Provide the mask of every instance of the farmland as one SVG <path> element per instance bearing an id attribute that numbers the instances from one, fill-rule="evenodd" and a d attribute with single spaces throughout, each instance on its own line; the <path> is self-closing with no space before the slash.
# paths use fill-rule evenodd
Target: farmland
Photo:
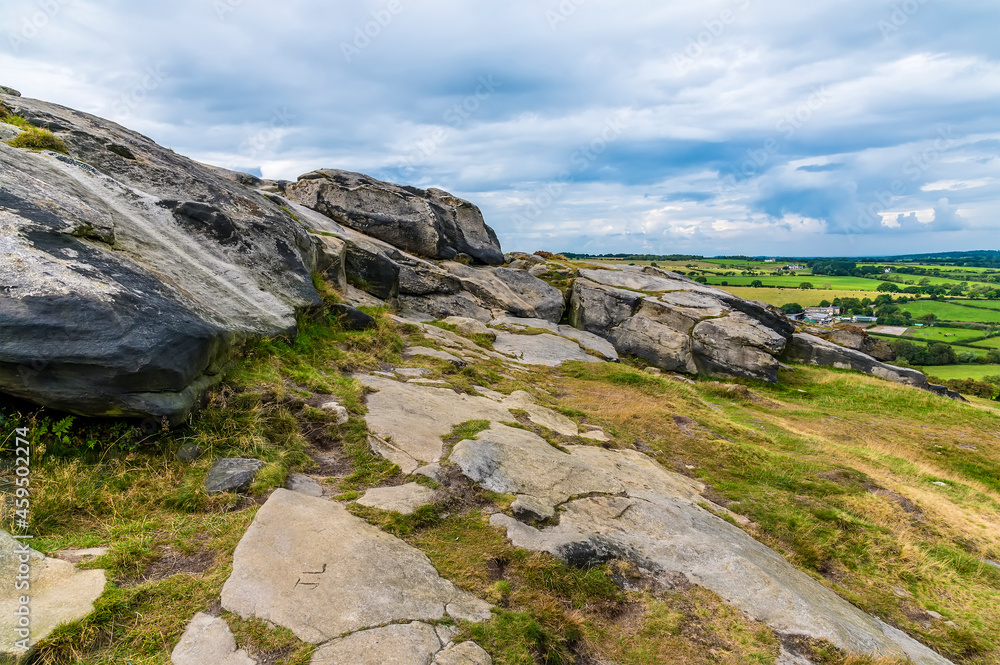
<path id="1" fill-rule="evenodd" d="M 983 337 L 983 332 L 978 330 L 955 329 L 934 327 L 935 328 L 911 328 L 908 335 L 921 340 L 935 342 L 945 342 L 949 343 L 958 342 L 962 342 L 968 339 L 973 339 Z"/>
<path id="2" fill-rule="evenodd" d="M 804 290 L 785 288 L 754 288 L 747 286 L 719 286 L 720 289 L 742 298 L 761 301 L 778 307 L 791 303 L 797 303 L 805 307 L 818 305 L 824 300 L 831 302 L 837 298 L 873 298 L 874 294 L 866 291 L 842 290 L 826 290 L 822 289 Z"/>
<path id="3" fill-rule="evenodd" d="M 931 376 L 942 380 L 961 379 L 966 379 L 970 378 L 978 380 L 982 380 L 984 376 L 996 376 L 1000 375 L 1000 365 L 950 365 L 946 366 L 928 366 L 916 368 Z"/>
<path id="4" fill-rule="evenodd" d="M 910 312 L 915 319 L 928 314 L 934 314 L 939 319 L 945 321 L 988 323 L 1000 323 L 1000 310 L 988 310 L 966 307 L 946 301 L 919 300 L 910 302 L 900 306 L 903 309 Z"/>

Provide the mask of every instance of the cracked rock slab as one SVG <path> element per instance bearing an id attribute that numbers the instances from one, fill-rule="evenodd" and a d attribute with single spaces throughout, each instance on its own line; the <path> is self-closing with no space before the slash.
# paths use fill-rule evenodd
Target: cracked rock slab
<path id="1" fill-rule="evenodd" d="M 493 349 L 521 364 L 555 367 L 567 361 L 602 362 L 599 358 L 592 356 L 585 352 L 577 342 L 564 337 L 548 333 L 528 335 L 499 332 Z"/>
<path id="2" fill-rule="evenodd" d="M 238 650 L 235 638 L 224 620 L 206 613 L 198 613 L 193 617 L 171 655 L 171 664 L 176 665 L 256 665 L 257 661 L 253 659 L 242 649 Z"/>
<path id="3" fill-rule="evenodd" d="M 290 629 L 300 640 L 321 645 L 345 634 L 394 623 L 440 620 L 446 615 L 458 620 L 481 621 L 490 617 L 490 606 L 440 577 L 424 553 L 355 517 L 339 504 L 278 489 L 261 508 L 234 553 L 233 572 L 222 589 L 222 607 L 245 618 L 255 617 Z"/>
<path id="4" fill-rule="evenodd" d="M 431 489 L 417 483 L 409 483 L 400 486 L 369 489 L 356 503 L 381 510 L 398 512 L 405 515 L 412 514 L 416 509 L 432 502 L 435 492 Z"/>
<path id="5" fill-rule="evenodd" d="M 345 637 L 333 640 L 321 647 L 314 655 L 310 665 L 427 665 L 442 648 L 441 644 L 433 626 L 422 622 L 412 622 L 406 624 L 392 625 L 356 632 Z"/>
<path id="6" fill-rule="evenodd" d="M 17 642 L 25 638 L 29 647 L 43 639 L 59 625 L 80 619 L 90 614 L 94 608 L 94 602 L 104 591 L 106 580 L 104 570 L 79 570 L 70 562 L 48 557 L 28 547 L 5 532 L 0 531 L 0 580 L 4 580 L 0 595 L 0 656 L 6 654 L 23 655 L 26 651 L 18 647 Z M 15 589 L 15 580 L 23 563 L 29 566 L 28 581 L 30 585 L 30 635 L 18 635 L 16 613 L 20 608 L 19 598 L 25 591 Z"/>
<path id="7" fill-rule="evenodd" d="M 949 662 L 901 632 L 857 609 L 736 527 L 701 507 L 701 484 L 662 468 L 647 456 L 635 451 L 612 451 L 586 446 L 571 446 L 559 451 L 532 432 L 496 425 L 471 440 L 459 441 L 450 457 L 468 478 L 493 491 L 518 494 L 513 511 L 544 517 L 554 516 L 556 507 L 561 507 L 558 525 L 538 530 L 501 513 L 493 516 L 490 523 L 505 528 L 514 546 L 547 552 L 574 565 L 590 565 L 614 558 L 631 560 L 652 574 L 678 573 L 721 596 L 725 601 L 784 635 L 800 635 L 827 640 L 842 649 L 857 654 L 905 655 L 920 665 L 942 665 Z"/>

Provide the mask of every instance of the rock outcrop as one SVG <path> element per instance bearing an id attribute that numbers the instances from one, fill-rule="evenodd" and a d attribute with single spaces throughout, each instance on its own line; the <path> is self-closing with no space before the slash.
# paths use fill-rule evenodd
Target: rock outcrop
<path id="1" fill-rule="evenodd" d="M 779 365 L 778 359 L 793 330 L 786 318 L 773 307 L 737 298 L 725 292 L 705 286 L 676 274 L 653 268 L 629 268 L 618 270 L 580 270 L 571 290 L 569 320 L 575 327 L 607 338 L 620 353 L 638 356 L 662 370 L 691 373 L 699 372 L 713 376 L 737 376 L 775 382 Z"/>
<path id="2" fill-rule="evenodd" d="M 305 174 L 297 182 L 286 187 L 285 194 L 291 200 L 323 213 L 343 225 L 384 241 L 411 253 L 431 259 L 452 259 L 464 254 L 484 264 L 497 265 L 505 261 L 495 232 L 486 225 L 478 207 L 439 189 L 422 190 L 379 181 L 362 174 L 330 169 L 324 169 Z"/>
<path id="3" fill-rule="evenodd" d="M 823 336 L 824 338 L 838 345 L 864 353 L 882 362 L 891 362 L 896 359 L 896 355 L 888 343 L 883 340 L 869 336 L 863 329 L 852 326 L 842 326 Z"/>
<path id="4" fill-rule="evenodd" d="M 320 303 L 310 279 L 319 258 L 319 242 L 270 199 L 109 121 L 41 101 L 4 97 L 5 105 L 37 126 L 48 128 L 64 140 L 70 154 L 17 149 L 0 142 L 0 328 L 0 391 L 78 414 L 151 417 L 177 423 L 186 418 L 201 391 L 219 379 L 230 348 L 247 336 L 295 335 L 297 312 Z"/>
<path id="5" fill-rule="evenodd" d="M 917 370 L 898 367 L 880 362 L 865 353 L 844 347 L 807 333 L 796 333 L 788 345 L 783 358 L 790 362 L 834 367 L 840 369 L 851 369 L 892 381 L 928 390 L 929 386 L 926 376 Z"/>
<path id="6" fill-rule="evenodd" d="M 513 507 L 515 514 L 533 518 L 551 517 L 560 506 L 558 525 L 538 529 L 498 512 L 490 522 L 504 528 L 515 546 L 549 553 L 575 565 L 589 566 L 613 559 L 629 560 L 649 575 L 667 579 L 679 573 L 690 582 L 712 590 L 728 602 L 786 637 L 822 638 L 851 653 L 909 658 L 919 665 L 943 665 L 950 662 L 886 623 L 867 615 L 782 559 L 778 554 L 698 504 L 713 506 L 699 495 L 705 488 L 700 483 L 667 471 L 643 454 L 632 450 L 612 451 L 586 446 L 570 446 L 561 452 L 533 433 L 496 424 L 473 439 L 460 441 L 450 457 L 467 477 L 489 490 L 517 494 Z M 714 505 L 714 511 L 726 514 L 726 509 Z"/>

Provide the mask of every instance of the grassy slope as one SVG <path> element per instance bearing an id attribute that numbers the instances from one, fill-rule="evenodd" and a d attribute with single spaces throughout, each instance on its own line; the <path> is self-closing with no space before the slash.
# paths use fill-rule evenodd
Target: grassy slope
<path id="1" fill-rule="evenodd" d="M 980 560 L 1000 558 L 1000 414 L 855 374 L 808 368 L 783 373 L 781 385 L 730 388 L 710 380 L 691 385 L 652 376 L 628 365 L 570 364 L 559 370 L 538 369 L 518 382 L 504 377 L 495 361 L 458 370 L 447 363 L 421 363 L 463 391 L 478 383 L 502 390 L 526 389 L 574 418 L 605 426 L 617 446 L 645 449 L 667 467 L 699 478 L 713 487 L 710 498 L 753 520 L 748 530 L 826 586 L 965 663 L 1000 663 L 1000 573 Z M 412 328 L 398 329 L 380 312 L 380 328 L 372 333 L 344 333 L 328 317 L 308 325 L 293 346 L 274 341 L 251 348 L 191 426 L 130 445 L 128 426 L 108 421 L 76 423 L 62 444 L 45 432 L 50 413 L 9 413 L 0 437 L 4 450 L 11 446 L 10 428 L 28 423 L 37 435 L 32 528 L 41 551 L 105 545 L 112 553 L 90 565 L 107 569 L 112 583 L 91 617 L 54 633 L 39 650 L 39 664 L 164 663 L 192 613 L 213 608 L 231 567 L 231 553 L 261 502 L 289 471 L 311 469 L 307 451 L 321 449 L 340 460 L 328 483 L 345 500 L 367 487 L 402 481 L 396 468 L 371 456 L 366 445 L 361 386 L 341 373 L 396 362 L 403 339 L 427 344 Z M 355 509 L 359 514 L 424 550 L 444 576 L 498 604 L 493 620 L 464 630 L 492 653 L 498 665 L 587 662 L 587 658 L 633 665 L 662 662 L 772 663 L 778 648 L 774 633 L 725 607 L 715 596 L 695 587 L 665 592 L 623 591 L 611 581 L 635 575 L 626 565 L 574 570 L 549 557 L 513 548 L 487 521 L 488 511 L 508 508 L 512 497 L 489 494 L 454 479 L 453 498 L 409 517 Z M 205 497 L 201 484 L 213 456 L 255 456 L 269 463 L 248 497 Z M 311 649 L 286 632 L 226 615 L 241 645 L 271 663 L 307 663 Z M 308 405 L 326 393 L 338 396 L 353 414 L 347 426 L 335 426 Z M 173 452 L 190 441 L 201 445 L 207 454 L 191 466 L 177 461 Z M 819 644 L 815 662 L 849 662 Z M 924 609 L 940 612 L 958 628 L 927 619 Z M 891 587 L 903 588 L 912 596 L 900 600 Z M 471 422 L 459 435 L 482 426 Z M 95 440 L 92 451 L 76 449 Z"/>

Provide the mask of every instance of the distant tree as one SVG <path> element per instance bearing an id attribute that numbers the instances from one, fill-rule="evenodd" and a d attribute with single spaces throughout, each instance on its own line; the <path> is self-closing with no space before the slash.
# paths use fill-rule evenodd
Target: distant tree
<path id="1" fill-rule="evenodd" d="M 1000 349 L 991 349 L 986 353 L 985 359 L 987 364 L 1000 364 Z M 1000 377 L 985 377 L 984 381 L 985 380 L 989 380 L 995 378 L 1000 378 Z M 999 383 L 1000 381 L 995 381 Z"/>
<path id="2" fill-rule="evenodd" d="M 809 282 L 802 282 L 799 286 L 798 288 L 805 290 L 812 289 L 815 287 Z"/>
<path id="3" fill-rule="evenodd" d="M 659 265 L 655 262 L 651 262 L 650 265 L 650 267 L 657 268 L 659 268 Z"/>
<path id="4" fill-rule="evenodd" d="M 918 320 L 928 323 L 932 323 L 937 321 L 937 317 L 934 313 L 929 313 L 921 316 Z"/>
<path id="5" fill-rule="evenodd" d="M 801 313 L 805 310 L 802 306 L 797 303 L 788 303 L 781 306 L 781 310 L 786 314 L 796 314 Z"/>
<path id="6" fill-rule="evenodd" d="M 942 342 L 938 342 L 930 345 L 927 350 L 927 360 L 926 364 L 931 365 L 948 365 L 955 364 L 957 359 L 954 349 L 951 345 Z"/>
<path id="7" fill-rule="evenodd" d="M 829 307 L 832 305 L 831 304 L 828 300 L 824 299 L 819 303 L 819 307 Z"/>
<path id="8" fill-rule="evenodd" d="M 899 287 L 895 284 L 891 282 L 883 282 L 879 284 L 876 290 L 881 293 L 894 293 L 899 291 Z"/>
<path id="9" fill-rule="evenodd" d="M 750 285 L 750 286 L 754 288 L 758 288 L 763 287 L 763 284 L 761 280 L 753 280 Z"/>
<path id="10" fill-rule="evenodd" d="M 728 286 L 728 281 L 723 280 L 722 282 L 721 280 L 721 286 Z"/>
<path id="11" fill-rule="evenodd" d="M 699 276 L 694 278 L 695 281 L 703 284 L 707 284 L 708 282 L 708 278 L 704 276 Z"/>

